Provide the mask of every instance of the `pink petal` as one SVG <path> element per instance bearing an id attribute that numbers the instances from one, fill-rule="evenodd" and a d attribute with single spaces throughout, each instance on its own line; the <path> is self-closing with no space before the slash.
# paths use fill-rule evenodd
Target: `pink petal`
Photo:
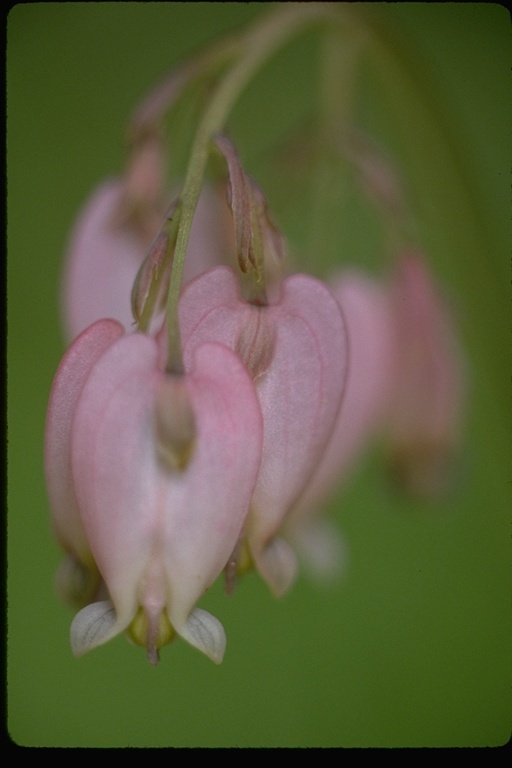
<path id="1" fill-rule="evenodd" d="M 72 452 L 73 470 L 82 519 L 94 555 L 116 608 L 116 624 L 102 642 L 131 623 L 139 604 L 156 611 L 166 608 L 174 628 L 196 645 L 193 629 L 204 625 L 202 612 L 191 614 L 194 603 L 219 575 L 240 537 L 259 466 L 262 428 L 259 406 L 252 382 L 234 354 L 220 345 L 207 345 L 198 350 L 189 376 L 169 378 L 157 368 L 158 350 L 155 339 L 137 333 L 120 339 L 96 365 L 84 386 L 75 414 Z M 189 464 L 182 471 L 171 469 L 160 461 L 155 442 L 155 404 L 161 387 L 171 409 L 184 402 L 172 393 L 185 387 L 195 415 L 197 443 Z"/>
<path id="2" fill-rule="evenodd" d="M 157 234 L 157 224 L 154 232 L 148 232 L 123 218 L 125 183 L 123 179 L 113 179 L 104 183 L 89 199 L 74 228 L 69 246 L 62 288 L 63 317 L 67 336 L 71 340 L 99 318 L 112 318 L 118 320 L 127 330 L 135 326 L 131 306 L 131 291 L 140 266 L 153 239 Z M 215 189 L 206 185 L 201 194 L 191 230 L 184 270 L 184 282 L 232 255 L 234 236 L 230 222 L 227 204 Z M 163 223 L 166 205 L 162 203 L 161 222 Z"/>
<path id="3" fill-rule="evenodd" d="M 189 607 L 215 579 L 226 564 L 240 536 L 248 512 L 260 462 L 263 430 L 261 411 L 254 387 L 244 367 L 233 353 L 221 345 L 207 344 L 196 349 L 190 372 L 187 376 L 187 388 L 195 411 L 198 431 L 196 452 L 180 484 L 175 481 L 169 489 L 169 508 L 176 508 L 175 526 L 180 534 L 173 538 L 169 535 L 167 545 L 168 571 L 170 582 L 180 582 L 180 593 L 169 607 L 171 620 L 179 631 L 178 618 L 185 617 Z"/>
<path id="4" fill-rule="evenodd" d="M 294 579 L 294 557 L 285 543 L 274 538 L 314 470 L 330 435 L 340 402 L 346 374 L 346 337 L 344 323 L 338 304 L 324 285 L 310 276 L 294 275 L 283 281 L 280 302 L 262 308 L 247 304 L 240 299 L 236 277 L 229 268 L 219 267 L 191 282 L 184 290 L 180 304 L 180 320 L 184 344 L 185 368 L 189 367 L 191 354 L 196 347 L 208 340 L 220 341 L 241 354 L 253 376 L 262 408 L 264 431 L 261 467 L 251 505 L 247 534 L 253 557 L 260 572 L 276 592 L 282 593 Z"/>
<path id="5" fill-rule="evenodd" d="M 102 318 L 114 318 L 126 328 L 133 326 L 133 321 L 130 300 L 132 286 L 141 262 L 150 243 L 150 238 L 145 239 L 120 221 L 119 216 L 123 195 L 123 182 L 115 179 L 104 183 L 89 199 L 75 226 L 69 248 L 63 284 L 63 315 L 68 338 L 72 339 L 91 324 Z"/>
<path id="6" fill-rule="evenodd" d="M 462 357 L 447 303 L 436 286 L 425 261 L 417 254 L 411 253 L 402 257 L 394 281 L 394 307 L 400 353 L 394 397 L 390 408 L 389 425 L 391 448 L 395 453 L 396 469 L 412 491 L 422 494 L 436 493 L 444 486 L 460 436 L 464 396 L 464 377 Z"/>
<path id="7" fill-rule="evenodd" d="M 81 334 L 67 351 L 62 360 L 55 376 L 51 391 L 47 415 L 45 441 L 45 469 L 53 524 L 56 535 L 63 547 L 84 563 L 90 560 L 90 551 L 80 517 L 73 484 L 70 458 L 72 434 L 72 419 L 81 389 L 93 366 L 109 347 L 124 331 L 116 321 L 103 320 L 96 323 Z"/>
<path id="8" fill-rule="evenodd" d="M 331 283 L 332 290 L 340 304 L 347 324 L 349 343 L 349 366 L 346 388 L 333 432 L 323 456 L 310 482 L 292 514 L 290 522 L 296 524 L 301 520 L 318 513 L 326 499 L 342 482 L 364 449 L 368 440 L 382 427 L 389 403 L 396 365 L 396 337 L 391 302 L 383 286 L 364 274 L 354 271 L 343 271 Z"/>

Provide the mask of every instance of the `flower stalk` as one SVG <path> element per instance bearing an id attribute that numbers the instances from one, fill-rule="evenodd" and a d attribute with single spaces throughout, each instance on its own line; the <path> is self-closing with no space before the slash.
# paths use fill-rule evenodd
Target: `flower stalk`
<path id="1" fill-rule="evenodd" d="M 189 236 L 212 141 L 216 135 L 223 132 L 227 118 L 236 100 L 249 81 L 277 50 L 288 40 L 312 22 L 333 21 L 339 23 L 340 17 L 326 4 L 292 4 L 281 7 L 247 32 L 241 42 L 242 54 L 222 79 L 213 94 L 197 130 L 181 195 L 182 210 L 171 273 L 170 285 L 167 304 L 168 370 L 180 370 L 182 366 L 182 356 L 178 314 L 178 304 L 182 280 L 183 268 Z"/>

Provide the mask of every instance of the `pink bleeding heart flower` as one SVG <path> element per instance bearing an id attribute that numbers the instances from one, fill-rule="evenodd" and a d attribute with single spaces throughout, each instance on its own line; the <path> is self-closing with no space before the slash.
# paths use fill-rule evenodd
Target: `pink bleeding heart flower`
<path id="1" fill-rule="evenodd" d="M 77 657 L 125 630 L 136 643 L 146 646 L 150 662 L 157 663 L 158 649 L 178 634 L 219 664 L 224 654 L 225 636 L 221 623 L 207 612 L 193 606 L 224 569 L 241 535 L 259 467 L 262 437 L 262 420 L 258 400 L 250 376 L 235 354 L 220 344 L 206 344 L 196 348 L 187 376 L 166 375 L 161 366 L 159 345 L 153 337 L 137 333 L 119 336 L 111 321 L 99 321 L 76 340 L 58 370 L 47 427 L 47 475 L 53 498 L 63 502 L 54 509 L 60 529 L 79 529 L 78 539 L 84 539 L 104 580 L 109 599 L 87 605 L 76 615 L 71 628 L 71 644 Z M 71 523 L 65 522 L 64 498 L 76 499 Z M 74 394 L 68 394 L 67 382 L 72 380 Z M 58 470 L 63 464 L 66 470 L 63 476 Z"/>
<path id="2" fill-rule="evenodd" d="M 297 566 L 295 552 L 278 534 L 286 518 L 316 467 L 330 435 L 339 408 L 346 376 L 347 344 L 344 321 L 338 304 L 328 289 L 319 281 L 307 275 L 297 274 L 286 278 L 281 285 L 281 294 L 277 303 L 261 306 L 245 303 L 240 297 L 238 281 L 233 271 L 225 267 L 217 267 L 193 280 L 184 288 L 179 309 L 186 371 L 191 363 L 195 350 L 206 341 L 222 342 L 235 351 L 245 363 L 255 383 L 263 415 L 263 437 L 262 460 L 245 532 L 250 555 L 256 568 L 276 594 L 282 594 L 294 580 Z"/>
<path id="3" fill-rule="evenodd" d="M 67 337 L 70 342 L 82 331 L 97 320 L 104 318 L 117 319 L 127 330 L 134 326 L 130 295 L 139 269 L 154 237 L 162 224 L 168 204 L 161 201 L 158 207 L 154 206 L 150 215 L 146 214 L 142 223 L 139 218 L 132 217 L 124 179 L 112 179 L 104 183 L 94 192 L 77 220 L 68 249 L 62 288 L 63 319 Z M 226 259 L 233 253 L 233 234 L 226 202 L 216 189 L 207 185 L 202 190 L 191 230 L 184 273 L 185 282 L 201 272 Z"/>
<path id="4" fill-rule="evenodd" d="M 344 556 L 344 546 L 333 524 L 321 514 L 328 497 L 342 484 L 371 439 L 383 426 L 394 381 L 396 358 L 396 336 L 391 301 L 387 287 L 362 272 L 354 270 L 342 270 L 329 282 L 332 292 L 341 306 L 347 327 L 349 350 L 349 363 L 346 387 L 332 434 L 320 461 L 311 479 L 287 520 L 287 532 L 291 539 L 302 551 L 315 575 L 322 577 L 338 573 Z"/>
<path id="5" fill-rule="evenodd" d="M 399 355 L 388 425 L 392 468 L 397 478 L 409 491 L 421 496 L 432 496 L 443 490 L 446 486 L 461 434 L 465 385 L 464 366 L 448 304 L 437 287 L 424 259 L 418 254 L 412 252 L 402 255 L 393 282 L 393 298 Z"/>

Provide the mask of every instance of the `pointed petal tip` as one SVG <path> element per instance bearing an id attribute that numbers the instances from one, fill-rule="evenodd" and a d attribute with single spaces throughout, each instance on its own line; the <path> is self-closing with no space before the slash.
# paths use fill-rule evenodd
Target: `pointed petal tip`
<path id="1" fill-rule="evenodd" d="M 223 660 L 226 644 L 226 637 L 222 624 L 212 615 L 204 610 L 196 608 L 189 615 L 185 622 L 180 623 L 179 627 L 173 622 L 176 630 L 185 641 L 202 652 L 212 660 L 215 664 L 220 664 Z"/>
<path id="2" fill-rule="evenodd" d="M 276 597 L 281 597 L 290 589 L 296 579 L 298 568 L 297 556 L 291 546 L 283 539 L 275 537 L 259 552 L 253 552 L 253 556 L 255 561 L 258 572 L 267 583 Z"/>
<path id="3" fill-rule="evenodd" d="M 338 580 L 344 576 L 348 567 L 349 553 L 348 547 L 344 538 L 333 521 L 324 519 L 310 521 L 291 530 L 290 535 L 312 579 L 321 586 L 327 586 Z"/>
<path id="4" fill-rule="evenodd" d="M 76 614 L 70 629 L 70 639 L 73 655 L 78 658 L 94 648 L 106 642 L 117 634 L 121 629 L 117 627 L 117 617 L 113 603 L 109 600 L 90 604 Z"/>

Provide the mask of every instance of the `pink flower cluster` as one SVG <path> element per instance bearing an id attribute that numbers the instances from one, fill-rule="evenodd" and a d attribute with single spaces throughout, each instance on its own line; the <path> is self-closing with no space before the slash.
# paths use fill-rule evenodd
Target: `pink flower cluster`
<path id="1" fill-rule="evenodd" d="M 240 575 L 254 569 L 277 596 L 285 593 L 296 579 L 299 552 L 322 572 L 335 566 L 335 534 L 321 510 L 376 433 L 386 436 L 399 475 L 414 491 L 430 493 L 441 482 L 444 463 L 458 436 L 461 392 L 459 363 L 447 309 L 424 260 L 417 252 L 401 253 L 392 272 L 379 280 L 355 269 L 342 269 L 327 283 L 300 272 L 279 277 L 270 262 L 283 245 L 256 186 L 248 187 L 231 145 L 218 139 L 231 168 L 230 202 L 235 226 L 231 226 L 228 206 L 214 187 L 204 186 L 193 221 L 178 309 L 182 370 L 173 369 L 168 360 L 168 320 L 164 304 L 169 275 L 148 327 L 141 331 L 134 322 L 148 295 L 147 278 L 160 268 L 167 241 L 158 227 L 167 207 L 160 178 L 161 148 L 153 136 L 138 149 L 127 177 L 106 183 L 95 193 L 77 222 L 68 254 L 63 289 L 65 326 L 71 343 L 56 372 L 48 409 L 45 450 L 46 474 L 55 533 L 67 556 L 57 575 L 60 593 L 79 610 L 71 626 L 72 650 L 78 656 L 125 630 L 155 664 L 161 647 L 179 635 L 219 664 L 223 657 L 226 639 L 220 621 L 196 605 L 207 589 L 223 574 L 229 593 Z M 250 229 L 259 216 L 260 249 L 270 285 L 267 293 L 243 289 L 242 273 L 251 271 Z"/>

